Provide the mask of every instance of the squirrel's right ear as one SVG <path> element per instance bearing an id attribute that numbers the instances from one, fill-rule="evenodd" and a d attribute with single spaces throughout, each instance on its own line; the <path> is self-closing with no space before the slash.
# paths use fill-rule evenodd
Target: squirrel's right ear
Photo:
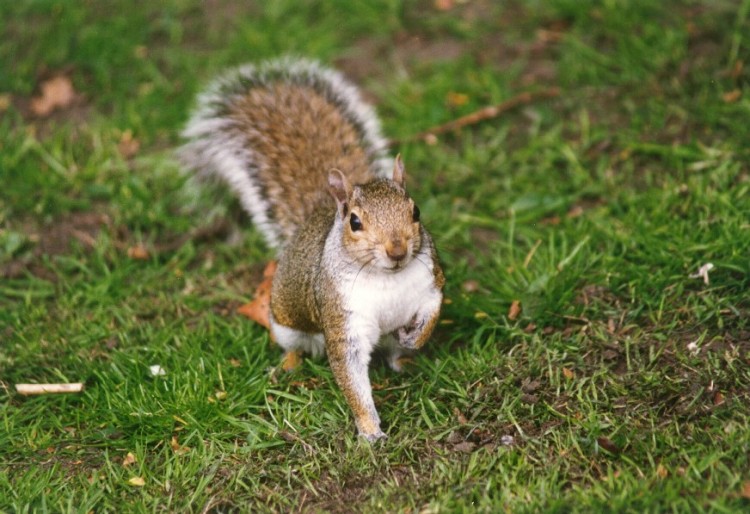
<path id="1" fill-rule="evenodd" d="M 401 187 L 405 189 L 405 169 L 400 153 L 396 157 L 394 163 L 393 175 L 392 180 Z"/>
<path id="2" fill-rule="evenodd" d="M 337 203 L 337 208 L 343 217 L 347 215 L 349 210 L 348 203 L 351 193 L 351 187 L 348 180 L 341 171 L 334 169 L 329 173 L 328 182 L 329 191 Z"/>

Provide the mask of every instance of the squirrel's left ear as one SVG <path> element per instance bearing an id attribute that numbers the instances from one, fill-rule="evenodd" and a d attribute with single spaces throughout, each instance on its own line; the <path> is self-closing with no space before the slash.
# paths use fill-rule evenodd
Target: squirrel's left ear
<path id="1" fill-rule="evenodd" d="M 401 187 L 405 189 L 405 170 L 403 162 L 400 153 L 396 157 L 394 163 L 393 175 L 392 180 Z"/>
<path id="2" fill-rule="evenodd" d="M 337 203 L 337 209 L 344 218 L 348 213 L 349 209 L 348 202 L 351 195 L 351 187 L 348 180 L 341 171 L 334 169 L 330 171 L 328 178 L 328 185 L 329 191 Z"/>

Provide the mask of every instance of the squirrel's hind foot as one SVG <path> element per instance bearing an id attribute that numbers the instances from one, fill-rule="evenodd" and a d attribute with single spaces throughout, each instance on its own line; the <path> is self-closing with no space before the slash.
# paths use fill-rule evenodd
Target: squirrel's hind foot
<path id="1" fill-rule="evenodd" d="M 281 362 L 281 369 L 286 372 L 292 371 L 299 367 L 302 361 L 302 357 L 300 352 L 293 350 L 284 353 Z"/>

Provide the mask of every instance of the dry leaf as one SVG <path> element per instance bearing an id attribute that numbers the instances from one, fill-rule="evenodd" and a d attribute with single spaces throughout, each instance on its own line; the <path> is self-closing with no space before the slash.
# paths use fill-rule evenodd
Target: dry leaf
<path id="1" fill-rule="evenodd" d="M 272 285 L 272 281 L 277 265 L 275 261 L 270 261 L 266 267 L 263 274 L 264 278 L 257 288 L 254 295 L 254 299 L 250 302 L 241 306 L 237 309 L 237 313 L 247 317 L 264 327 L 270 330 L 269 312 L 270 314 L 270 297 Z"/>
<path id="2" fill-rule="evenodd" d="M 735 89 L 731 91 L 722 94 L 722 100 L 726 103 L 733 103 L 739 100 L 742 95 L 742 91 L 739 89 Z"/>
<path id="3" fill-rule="evenodd" d="M 242 366 L 241 361 L 235 358 L 230 358 L 229 361 L 230 365 L 235 368 L 238 368 Z"/>
<path id="4" fill-rule="evenodd" d="M 598 437 L 597 442 L 600 447 L 606 450 L 611 453 L 616 454 L 620 453 L 620 450 L 614 442 L 610 439 L 606 437 Z"/>
<path id="5" fill-rule="evenodd" d="M 569 210 L 565 216 L 569 219 L 573 219 L 579 217 L 584 213 L 584 208 L 579 205 L 573 205 Z"/>
<path id="6" fill-rule="evenodd" d="M 750 480 L 747 480 L 743 482 L 741 490 L 741 493 L 740 493 L 743 498 L 750 499 Z"/>
<path id="7" fill-rule="evenodd" d="M 133 477 L 128 480 L 128 484 L 132 486 L 141 487 L 145 485 L 145 480 L 141 477 L 135 476 L 137 477 Z"/>
<path id="8" fill-rule="evenodd" d="M 272 278 L 274 275 L 277 268 L 277 262 L 272 260 L 273 261 L 269 261 L 264 269 L 263 274 L 263 278 Z"/>
<path id="9" fill-rule="evenodd" d="M 514 300 L 511 304 L 507 315 L 508 319 L 512 321 L 517 319 L 521 312 L 521 304 L 519 300 Z"/>
<path id="10" fill-rule="evenodd" d="M 124 131 L 118 144 L 118 150 L 122 157 L 126 159 L 133 157 L 138 151 L 140 147 L 139 141 L 133 137 L 133 132 L 129 129 Z"/>
<path id="11" fill-rule="evenodd" d="M 5 111 L 10 107 L 11 103 L 11 96 L 8 94 L 0 94 L 0 113 Z"/>
<path id="12" fill-rule="evenodd" d="M 132 259 L 137 260 L 149 260 L 150 256 L 148 251 L 143 244 L 139 243 L 133 246 L 132 246 L 127 249 L 127 256 Z"/>
<path id="13" fill-rule="evenodd" d="M 442 11 L 447 11 L 453 8 L 455 4 L 455 0 L 434 0 L 434 5 L 437 10 Z"/>
<path id="14" fill-rule="evenodd" d="M 215 395 L 216 399 L 220 401 L 226 399 L 227 395 L 226 391 L 216 391 Z"/>
<path id="15" fill-rule="evenodd" d="M 724 395 L 719 391 L 716 391 L 713 397 L 713 402 L 715 406 L 718 406 L 724 403 L 725 401 Z"/>
<path id="16" fill-rule="evenodd" d="M 56 76 L 42 83 L 41 88 L 41 95 L 31 100 L 31 111 L 38 116 L 46 116 L 52 112 L 55 108 L 63 108 L 69 106 L 75 98 L 75 92 L 69 78 L 64 76 Z"/>
<path id="17" fill-rule="evenodd" d="M 137 462 L 135 456 L 132 452 L 128 452 L 124 459 L 123 458 L 122 466 L 125 467 L 129 466 Z"/>
<path id="18" fill-rule="evenodd" d="M 190 451 L 190 448 L 185 446 L 181 446 L 178 441 L 176 436 L 173 435 L 170 442 L 170 445 L 173 451 L 177 454 L 182 454 L 187 452 Z"/>
<path id="19" fill-rule="evenodd" d="M 468 423 L 468 421 L 466 417 L 460 412 L 458 408 L 453 408 L 453 412 L 456 417 L 459 424 L 464 425 Z"/>
<path id="20" fill-rule="evenodd" d="M 660 479 L 664 479 L 668 477 L 669 473 L 667 469 L 660 463 L 659 463 L 656 470 L 656 474 Z"/>
<path id="21" fill-rule="evenodd" d="M 463 93 L 449 92 L 446 96 L 446 100 L 447 104 L 451 107 L 459 107 L 467 104 L 469 100 L 469 96 Z"/>
<path id="22" fill-rule="evenodd" d="M 569 380 L 571 380 L 575 378 L 575 373 L 571 370 L 569 368 L 563 367 L 562 372 L 565 378 Z"/>

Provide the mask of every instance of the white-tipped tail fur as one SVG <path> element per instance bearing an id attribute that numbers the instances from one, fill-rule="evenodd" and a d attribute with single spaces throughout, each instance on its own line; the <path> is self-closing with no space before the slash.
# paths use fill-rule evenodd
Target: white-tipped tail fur
<path id="1" fill-rule="evenodd" d="M 252 87 L 263 87 L 278 81 L 309 88 L 329 99 L 338 109 L 345 120 L 353 125 L 361 135 L 361 145 L 368 157 L 371 171 L 375 177 L 390 177 L 392 162 L 388 156 L 386 139 L 382 135 L 379 121 L 373 109 L 363 101 L 357 88 L 340 73 L 309 60 L 286 57 L 256 65 L 247 65 L 231 70 L 216 80 L 198 97 L 197 106 L 181 136 L 188 140 L 178 151 L 178 158 L 184 166 L 199 175 L 217 176 L 228 185 L 239 198 L 243 207 L 251 216 L 254 223 L 264 236 L 271 247 L 280 248 L 285 242 L 284 235 L 273 218 L 273 209 L 258 178 L 258 171 L 265 163 L 264 157 L 251 148 L 237 127 L 237 121 L 228 115 L 233 107 Z"/>

